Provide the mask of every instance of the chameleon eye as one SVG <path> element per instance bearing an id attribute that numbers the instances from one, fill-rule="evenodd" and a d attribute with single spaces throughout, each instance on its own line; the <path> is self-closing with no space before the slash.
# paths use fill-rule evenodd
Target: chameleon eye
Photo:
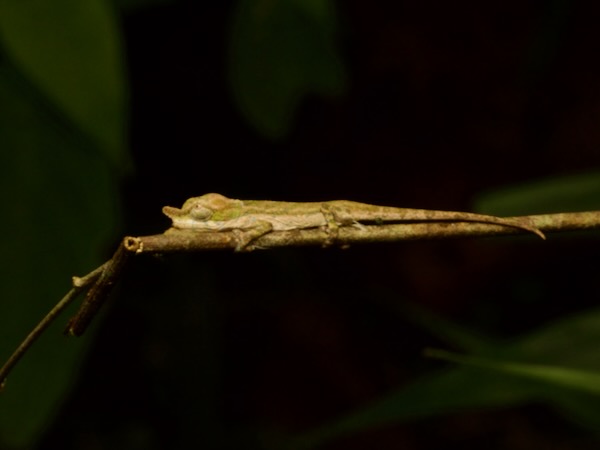
<path id="1" fill-rule="evenodd" d="M 194 205 L 191 209 L 189 213 L 191 218 L 198 220 L 206 220 L 210 218 L 212 216 L 213 212 L 212 210 L 201 205 Z"/>

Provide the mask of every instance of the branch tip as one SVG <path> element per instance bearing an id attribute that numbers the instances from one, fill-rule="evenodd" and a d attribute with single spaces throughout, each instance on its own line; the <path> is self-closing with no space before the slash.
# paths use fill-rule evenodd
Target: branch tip
<path id="1" fill-rule="evenodd" d="M 123 246 L 127 251 L 132 252 L 138 253 L 138 254 L 143 252 L 143 241 L 138 237 L 126 236 L 123 240 Z"/>

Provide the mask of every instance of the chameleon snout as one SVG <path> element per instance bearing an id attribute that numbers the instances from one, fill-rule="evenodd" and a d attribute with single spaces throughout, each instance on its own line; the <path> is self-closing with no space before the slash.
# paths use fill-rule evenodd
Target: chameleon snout
<path id="1" fill-rule="evenodd" d="M 178 217 L 182 215 L 182 211 L 181 209 L 169 206 L 164 206 L 162 209 L 163 214 L 172 219 L 176 217 Z"/>

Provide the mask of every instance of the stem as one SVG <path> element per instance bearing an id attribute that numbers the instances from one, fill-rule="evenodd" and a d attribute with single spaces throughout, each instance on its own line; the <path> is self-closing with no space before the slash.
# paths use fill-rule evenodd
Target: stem
<path id="1" fill-rule="evenodd" d="M 108 263 L 105 263 L 88 274 L 83 277 L 74 277 L 73 282 L 74 287 L 55 305 L 18 346 L 5 363 L 0 369 L 0 393 L 4 387 L 8 374 L 22 357 L 61 312 L 76 299 L 79 294 L 88 286 L 99 278 Z"/>
<path id="2" fill-rule="evenodd" d="M 412 223 L 384 224 L 340 227 L 334 240 L 335 246 L 346 247 L 352 244 L 380 242 L 391 242 L 413 240 L 423 240 L 510 235 L 527 233 L 527 231 L 512 227 L 486 223 L 464 222 L 419 222 Z M 123 244 L 126 250 L 136 254 L 145 253 L 163 253 L 188 252 L 229 249 L 236 249 L 237 243 L 235 231 L 200 232 L 191 230 L 182 230 L 171 228 L 165 234 L 134 237 L 126 237 Z M 509 218 L 529 223 L 538 230 L 549 232 L 600 229 L 600 211 L 550 214 L 514 217 Z M 325 246 L 331 243 L 331 237 L 326 230 L 318 228 L 285 231 L 273 231 L 253 241 L 244 251 L 280 247 L 320 245 Z"/>
<path id="3" fill-rule="evenodd" d="M 70 320 L 66 330 L 69 334 L 78 336 L 83 333 L 104 302 L 113 285 L 120 277 L 131 254 L 189 252 L 223 249 L 236 249 L 239 244 L 236 231 L 201 232 L 171 228 L 163 234 L 137 237 L 125 237 L 110 260 L 85 276 L 73 278 L 73 288 L 50 311 L 29 334 L 0 369 L 0 392 L 4 386 L 6 376 L 51 322 L 88 286 L 94 282 L 77 314 Z M 317 245 L 326 246 L 334 244 L 343 248 L 353 244 L 362 243 L 441 239 L 450 238 L 522 234 L 530 231 L 502 225 L 472 222 L 416 222 L 412 223 L 383 224 L 339 227 L 333 239 L 328 230 L 320 228 L 274 231 L 258 238 L 243 250 L 247 251 L 262 248 Z M 600 210 L 587 212 L 550 214 L 516 217 L 509 218 L 530 224 L 534 229 L 549 232 L 600 229 Z"/>
<path id="4" fill-rule="evenodd" d="M 122 243 L 118 248 L 113 256 L 105 265 L 98 280 L 91 288 L 88 292 L 81 306 L 74 317 L 70 319 L 65 331 L 68 335 L 79 336 L 83 334 L 89 325 L 91 321 L 96 315 L 108 296 L 109 293 L 120 276 L 131 253 L 124 248 Z"/>

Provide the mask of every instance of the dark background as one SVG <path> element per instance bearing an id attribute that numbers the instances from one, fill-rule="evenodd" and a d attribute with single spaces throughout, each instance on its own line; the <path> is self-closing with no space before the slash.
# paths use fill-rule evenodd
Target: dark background
<path id="1" fill-rule="evenodd" d="M 469 210 L 476 195 L 490 189 L 594 169 L 600 161 L 599 7 L 588 2 L 378 2 L 338 1 L 340 51 L 347 71 L 347 89 L 341 97 L 308 95 L 297 110 L 290 134 L 276 141 L 263 138 L 245 119 L 233 101 L 226 69 L 233 3 L 181 1 L 132 10 L 123 16 L 131 90 L 131 145 L 136 170 L 122 184 L 126 234 L 160 233 L 169 223 L 159 212 L 163 204 L 178 206 L 188 197 L 216 191 L 231 197 L 298 201 L 344 199 L 417 208 Z M 444 344 L 405 318 L 397 304 L 416 304 L 485 334 L 511 338 L 548 321 L 596 304 L 597 294 L 593 239 L 552 237 L 545 243 L 530 237 L 364 246 L 344 250 L 296 249 L 240 254 L 219 253 L 139 259 L 127 274 L 99 328 L 76 388 L 43 440 L 42 449 L 265 448 L 274 435 L 305 431 L 365 404 L 441 365 L 421 357 L 422 348 Z M 387 448 L 426 449 L 458 444 L 463 448 L 559 449 L 595 448 L 595 436 L 563 419 L 559 413 L 539 403 L 518 408 L 456 414 L 385 427 L 332 442 L 325 448 Z"/>

